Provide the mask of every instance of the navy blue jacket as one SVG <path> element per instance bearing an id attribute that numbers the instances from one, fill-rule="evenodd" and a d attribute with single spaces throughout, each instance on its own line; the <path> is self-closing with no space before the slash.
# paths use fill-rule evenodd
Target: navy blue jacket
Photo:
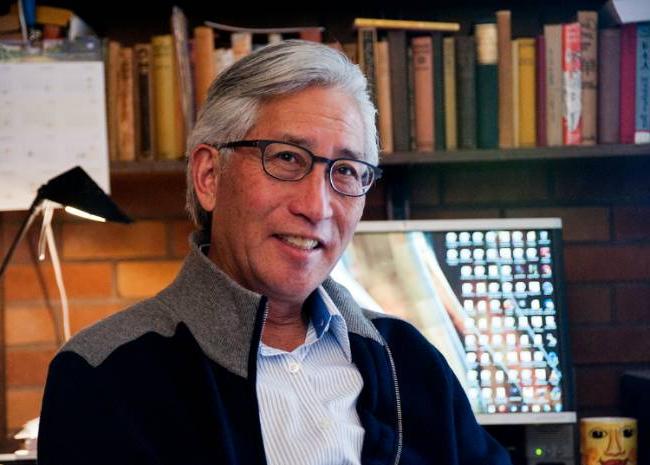
<path id="1" fill-rule="evenodd" d="M 194 244 L 175 282 L 155 297 L 140 303 L 80 333 L 61 349 L 50 365 L 41 415 L 38 451 L 40 465 L 146 465 L 181 464 L 185 465 L 266 464 L 256 392 L 257 350 L 266 309 L 266 299 L 237 285 L 215 267 Z M 364 385 L 356 406 L 365 431 L 362 455 L 362 464 L 509 465 L 508 454 L 477 424 L 463 390 L 440 353 L 411 325 L 401 320 L 361 310 L 345 289 L 328 279 L 323 285 L 348 324 L 353 361 L 363 377 Z"/>

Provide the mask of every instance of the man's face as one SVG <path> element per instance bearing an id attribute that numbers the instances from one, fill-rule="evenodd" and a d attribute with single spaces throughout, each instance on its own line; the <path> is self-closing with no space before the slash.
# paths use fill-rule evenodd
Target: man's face
<path id="1" fill-rule="evenodd" d="M 586 465 L 636 465 L 637 456 L 636 445 L 636 426 L 633 421 L 622 424 L 616 423 L 597 422 L 581 428 L 581 434 L 583 461 Z"/>
<path id="2" fill-rule="evenodd" d="M 365 199 L 344 196 L 331 189 L 324 163 L 315 163 L 311 172 L 301 180 L 292 182 L 273 179 L 263 171 L 258 148 L 237 148 L 222 168 L 217 182 L 213 218 L 210 257 L 225 272 L 242 286 L 280 302 L 299 304 L 325 279 L 346 247 L 362 214 Z M 264 139 L 293 142 L 301 145 L 318 155 L 331 159 L 355 154 L 362 158 L 364 149 L 363 124 L 358 108 L 351 98 L 337 89 L 311 88 L 301 92 L 269 101 L 261 107 L 257 123 L 243 139 L 249 140 Z"/>

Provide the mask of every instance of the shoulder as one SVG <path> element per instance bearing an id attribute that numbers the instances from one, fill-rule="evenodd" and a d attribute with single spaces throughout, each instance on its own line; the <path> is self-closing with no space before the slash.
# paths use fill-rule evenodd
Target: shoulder
<path id="1" fill-rule="evenodd" d="M 154 333 L 167 337 L 171 337 L 175 333 L 177 322 L 172 312 L 168 309 L 156 298 L 151 298 L 138 303 L 99 322 L 81 331 L 77 334 L 60 349 L 59 354 L 70 352 L 77 354 L 92 366 L 98 366 L 112 353 L 119 348 L 136 340 L 148 333 Z"/>

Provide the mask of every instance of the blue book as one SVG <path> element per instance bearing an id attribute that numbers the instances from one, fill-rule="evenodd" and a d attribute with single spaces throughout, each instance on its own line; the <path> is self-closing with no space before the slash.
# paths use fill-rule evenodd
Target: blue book
<path id="1" fill-rule="evenodd" d="M 637 44 L 636 67 L 635 130 L 634 143 L 650 143 L 650 23 L 639 23 L 637 26 Z"/>

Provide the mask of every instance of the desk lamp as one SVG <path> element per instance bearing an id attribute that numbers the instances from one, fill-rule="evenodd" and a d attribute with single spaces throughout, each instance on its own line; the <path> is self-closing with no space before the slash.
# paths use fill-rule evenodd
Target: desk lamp
<path id="1" fill-rule="evenodd" d="M 66 341 L 70 338 L 69 313 L 66 293 L 63 283 L 61 269 L 52 231 L 51 224 L 54 208 L 63 207 L 66 212 L 88 219 L 102 222 L 109 221 L 123 223 L 132 223 L 131 219 L 120 210 L 115 204 L 81 167 L 77 166 L 51 179 L 38 189 L 36 197 L 30 207 L 27 215 L 9 248 L 0 266 L 0 277 L 2 277 L 17 246 L 23 238 L 35 218 L 42 212 L 43 220 L 39 240 L 38 255 L 40 260 L 45 259 L 45 246 L 47 245 L 51 256 L 56 280 L 60 295 L 63 315 L 64 337 Z"/>

